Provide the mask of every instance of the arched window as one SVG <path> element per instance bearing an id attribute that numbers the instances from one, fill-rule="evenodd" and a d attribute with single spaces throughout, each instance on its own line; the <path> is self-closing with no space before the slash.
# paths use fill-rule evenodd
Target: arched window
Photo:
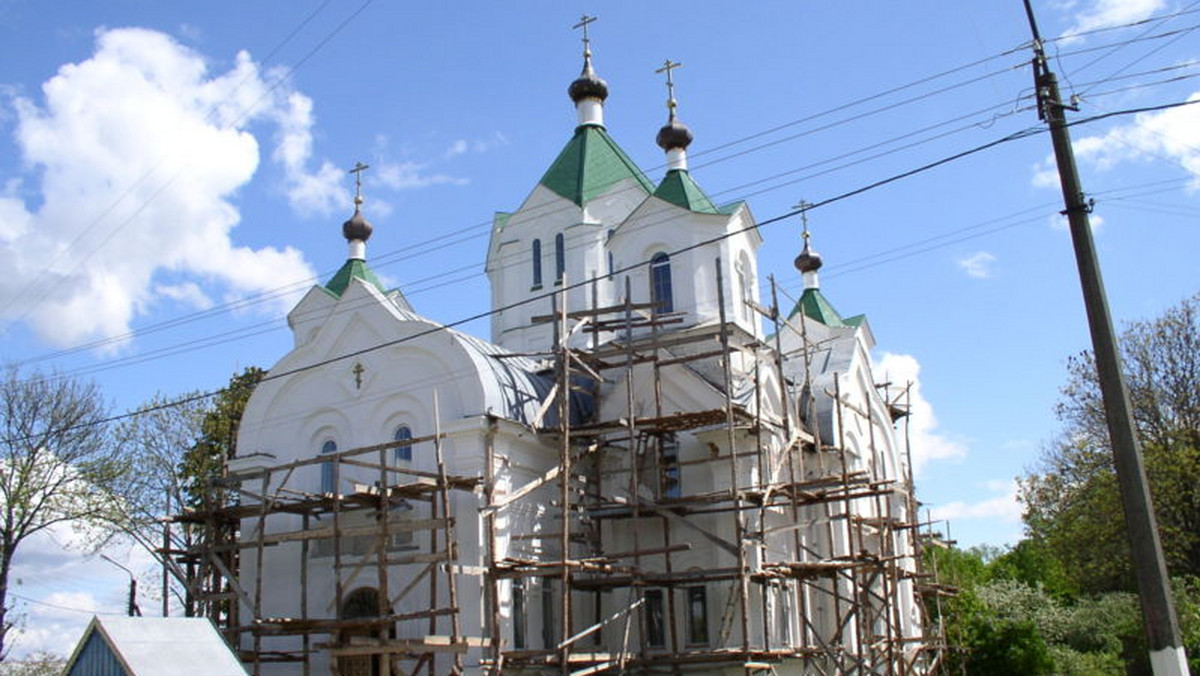
<path id="1" fill-rule="evenodd" d="M 334 464 L 331 460 L 321 463 L 321 492 L 326 493 L 331 493 L 335 491 L 334 468 Z M 319 453 L 323 455 L 332 454 L 337 452 L 337 443 L 331 439 L 324 442 Z"/>
<path id="2" fill-rule="evenodd" d="M 747 321 L 751 321 L 751 308 L 748 301 L 752 300 L 752 290 L 747 272 L 747 266 L 745 256 L 740 256 L 735 265 L 735 269 L 738 287 L 737 292 L 738 304 L 741 309 L 740 313 L 743 319 Z"/>
<path id="3" fill-rule="evenodd" d="M 535 288 L 540 288 L 542 284 L 542 267 L 541 244 L 540 239 L 534 239 L 532 243 L 532 286 Z"/>
<path id="4" fill-rule="evenodd" d="M 398 462 L 403 461 L 407 462 L 412 460 L 412 448 L 411 444 L 398 445 L 394 449 L 394 460 Z M 401 425 L 395 431 L 393 437 L 395 441 L 410 441 L 413 437 L 411 430 L 407 425 Z"/>
<path id="5" fill-rule="evenodd" d="M 555 284 L 561 284 L 565 275 L 565 242 L 563 233 L 558 233 L 555 238 Z"/>
<path id="6" fill-rule="evenodd" d="M 662 251 L 653 255 L 650 266 L 651 288 L 651 301 L 654 306 L 653 313 L 668 313 L 673 311 L 672 283 L 669 256 Z"/>
<path id="7" fill-rule="evenodd" d="M 610 248 L 607 254 L 607 275 L 610 280 L 613 276 L 615 267 L 614 262 L 614 255 Z M 607 231 L 607 237 L 606 241 L 611 248 L 611 240 L 614 234 L 615 230 L 611 229 Z"/>

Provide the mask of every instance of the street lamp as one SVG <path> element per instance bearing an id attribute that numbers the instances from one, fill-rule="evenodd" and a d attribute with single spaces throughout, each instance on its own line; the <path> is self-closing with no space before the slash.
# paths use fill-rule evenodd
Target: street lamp
<path id="1" fill-rule="evenodd" d="M 124 565 L 114 560 L 105 554 L 100 554 L 100 558 L 122 569 L 128 574 L 130 579 L 127 609 L 127 613 L 130 617 L 143 615 L 142 614 L 136 602 L 137 584 L 134 573 Z"/>

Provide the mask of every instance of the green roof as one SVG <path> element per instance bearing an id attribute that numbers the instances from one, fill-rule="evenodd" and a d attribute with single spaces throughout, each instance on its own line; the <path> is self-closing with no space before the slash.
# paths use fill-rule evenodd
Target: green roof
<path id="1" fill-rule="evenodd" d="M 676 205 L 694 212 L 713 214 L 721 213 L 686 170 L 672 169 L 667 174 L 654 192 L 654 196 Z"/>
<path id="2" fill-rule="evenodd" d="M 860 315 L 853 318 L 853 323 L 842 319 L 841 315 L 836 310 L 817 288 L 807 288 L 789 315 L 789 320 L 801 312 L 808 318 L 819 322 L 827 326 L 840 328 L 851 327 L 857 327 L 866 316 Z"/>
<path id="3" fill-rule="evenodd" d="M 621 180 L 629 179 L 642 186 L 647 194 L 653 192 L 654 186 L 638 167 L 611 138 L 602 127 L 591 125 L 581 125 L 541 179 L 540 184 L 581 206 L 609 189 Z"/>
<path id="4" fill-rule="evenodd" d="M 374 286 L 382 293 L 386 293 L 386 289 L 378 278 L 362 259 L 348 259 L 344 265 L 335 274 L 326 285 L 325 289 L 340 298 L 348 287 L 352 278 L 357 278 Z"/>

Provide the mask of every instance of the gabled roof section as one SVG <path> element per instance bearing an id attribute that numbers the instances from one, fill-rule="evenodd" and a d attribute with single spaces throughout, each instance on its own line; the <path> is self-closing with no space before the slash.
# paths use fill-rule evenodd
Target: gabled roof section
<path id="1" fill-rule="evenodd" d="M 386 293 L 386 289 L 378 278 L 362 259 L 347 259 L 345 264 L 341 267 L 324 287 L 328 291 L 339 298 L 344 294 L 349 285 L 351 279 L 358 278 L 374 286 L 382 293 Z"/>
<path id="2" fill-rule="evenodd" d="M 94 617 L 68 662 L 64 673 L 74 676 L 109 674 L 125 676 L 152 676 L 158 674 L 187 674 L 191 676 L 244 676 L 246 672 L 212 624 L 206 618 Z"/>
<path id="3" fill-rule="evenodd" d="M 711 214 L 726 213 L 719 210 L 694 180 L 688 171 L 679 169 L 671 169 L 667 174 L 654 192 L 654 196 L 675 205 L 694 212 Z"/>
<path id="4" fill-rule="evenodd" d="M 611 138 L 602 127 L 591 125 L 581 125 L 541 179 L 539 183 L 557 194 L 582 206 L 624 179 L 629 179 L 640 185 L 648 195 L 654 191 L 654 186 L 641 170 Z"/>
<path id="5" fill-rule="evenodd" d="M 851 321 L 843 320 L 841 316 L 832 305 L 817 288 L 807 288 L 803 293 L 801 297 L 789 315 L 789 319 L 802 312 L 808 318 L 830 327 L 843 328 L 854 327 L 861 323 L 865 316 L 861 315 L 854 317 Z"/>

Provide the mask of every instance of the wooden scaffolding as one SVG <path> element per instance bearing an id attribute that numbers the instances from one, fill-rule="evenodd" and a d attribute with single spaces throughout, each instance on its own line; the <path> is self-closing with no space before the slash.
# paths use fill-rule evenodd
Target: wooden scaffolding
<path id="1" fill-rule="evenodd" d="M 924 627 L 919 594 L 939 594 L 940 587 L 922 570 L 920 529 L 911 475 L 886 476 L 883 463 L 851 459 L 844 439 L 821 439 L 809 360 L 819 347 L 804 339 L 797 354 L 783 354 L 780 335 L 795 328 L 781 317 L 772 279 L 772 307 L 749 305 L 774 325 L 774 336 L 758 340 L 727 320 L 722 290 L 717 324 L 680 328 L 684 317 L 632 302 L 627 279 L 623 304 L 597 308 L 595 284 L 589 309 L 569 311 L 565 292 L 555 297 L 552 313 L 533 320 L 554 325 L 554 348 L 547 356 L 555 382 L 532 425 L 546 446 L 558 449 L 534 479 L 514 487 L 501 480 L 508 462 L 492 443 L 497 420 L 491 417 L 479 476 L 454 476 L 446 470 L 441 432 L 277 465 L 267 464 L 214 479 L 214 502 L 175 518 L 203 529 L 198 545 L 173 557 L 186 574 L 190 609 L 215 621 L 257 676 L 267 662 L 292 662 L 307 676 L 317 651 L 330 655 L 331 671 L 339 675 L 466 673 L 466 655 L 478 655 L 478 668 L 493 674 L 685 673 L 703 668 L 761 672 L 797 669 L 793 673 L 909 675 L 936 673 L 945 642 L 939 627 Z M 270 549 L 295 551 L 300 615 L 273 618 L 264 599 L 265 555 Z M 706 376 L 724 403 L 704 410 L 664 411 L 663 372 L 682 368 Z M 335 581 L 329 613 L 310 614 L 310 560 L 315 547 L 326 548 Z M 467 636 L 460 615 L 459 586 L 465 575 L 484 593 L 481 636 Z M 437 472 L 422 472 L 387 462 L 398 445 L 430 443 L 436 452 Z M 455 520 L 480 533 L 480 561 L 460 562 Z M 298 471 L 315 465 L 332 474 L 333 492 L 315 493 L 299 488 Z M 871 415 L 843 397 L 835 380 L 830 396 L 840 431 L 849 417 Z M 573 397 L 596 401 L 624 399 L 623 414 L 606 420 L 599 404 L 583 419 Z M 525 624 L 535 588 L 541 593 L 541 647 L 534 648 Z M 343 491 L 340 476 L 346 466 L 377 473 L 375 481 Z M 475 492 L 478 513 L 454 514 L 452 493 Z M 704 454 L 680 456 L 677 435 L 709 440 Z M 399 615 L 391 609 L 416 594 L 428 600 L 425 608 Z M 395 545 L 417 530 L 429 536 L 423 552 Z M 700 549 L 715 552 L 712 566 L 684 565 Z M 801 383 L 788 377 L 790 359 L 806 360 Z M 355 597 L 354 582 L 371 579 L 372 598 Z M 888 401 L 895 420 L 906 415 L 905 401 Z M 393 589 L 397 567 L 407 571 L 401 588 Z M 515 518 L 526 507 L 540 516 L 534 520 Z M 701 474 L 712 479 L 699 486 L 686 479 Z"/>

